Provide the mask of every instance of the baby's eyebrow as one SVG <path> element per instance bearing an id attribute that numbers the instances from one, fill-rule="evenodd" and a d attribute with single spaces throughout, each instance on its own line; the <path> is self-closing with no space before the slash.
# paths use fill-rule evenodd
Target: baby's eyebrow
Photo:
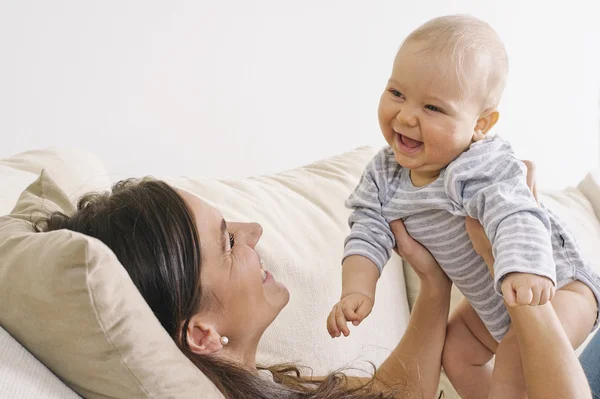
<path id="1" fill-rule="evenodd" d="M 444 108 L 448 110 L 453 111 L 455 108 L 452 103 L 442 99 L 439 97 L 430 95 L 430 96 L 427 97 L 432 100 L 441 104 L 443 108 Z"/>

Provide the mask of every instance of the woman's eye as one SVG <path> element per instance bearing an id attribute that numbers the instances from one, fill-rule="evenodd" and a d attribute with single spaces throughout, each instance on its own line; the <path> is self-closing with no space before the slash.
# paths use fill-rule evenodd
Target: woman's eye
<path id="1" fill-rule="evenodd" d="M 441 109 L 432 105 L 427 105 L 424 107 L 434 112 L 441 112 L 439 113 L 444 112 Z"/>
<path id="2" fill-rule="evenodd" d="M 402 93 L 397 90 L 393 89 L 388 90 L 390 91 L 390 92 L 393 96 L 401 98 L 404 97 Z"/>
<path id="3" fill-rule="evenodd" d="M 233 234 L 231 233 L 229 233 L 229 236 L 230 248 L 233 248 L 235 243 L 235 238 Z"/>

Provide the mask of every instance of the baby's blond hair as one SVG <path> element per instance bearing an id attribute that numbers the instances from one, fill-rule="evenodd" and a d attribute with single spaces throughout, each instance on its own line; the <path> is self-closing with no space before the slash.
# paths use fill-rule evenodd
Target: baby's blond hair
<path id="1" fill-rule="evenodd" d="M 497 108 L 506 83 L 508 71 L 508 57 L 504 46 L 494 29 L 487 23 L 469 15 L 451 15 L 436 18 L 427 22 L 415 30 L 405 39 L 404 43 L 418 41 L 424 42 L 427 46 L 422 50 L 448 60 L 455 68 L 452 72 L 458 80 L 463 95 L 476 95 L 481 99 L 483 109 Z"/>

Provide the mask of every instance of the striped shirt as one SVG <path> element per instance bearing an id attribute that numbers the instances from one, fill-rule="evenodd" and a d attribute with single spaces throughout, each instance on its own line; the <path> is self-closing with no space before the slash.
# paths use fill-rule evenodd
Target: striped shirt
<path id="1" fill-rule="evenodd" d="M 526 183 L 526 169 L 523 163 L 516 159 L 510 145 L 496 136 L 477 142 L 440 172 L 439 178 L 425 187 L 415 187 L 410 180 L 410 171 L 398 164 L 390 147 L 381 149 L 367 166 L 357 187 L 346 202 L 346 206 L 354 210 L 349 219 L 351 231 L 345 242 L 344 258 L 351 255 L 359 255 L 370 258 L 381 271 L 389 259 L 396 240 L 388 224 L 392 221 L 401 218 L 411 236 L 429 250 L 449 277 L 469 301 L 493 336 L 499 341 L 506 333 L 511 323 L 501 295 L 501 281 L 506 274 L 513 272 L 529 273 L 547 277 L 558 287 L 575 280 L 577 268 L 593 274 L 583 259 L 572 236 L 553 213 L 542 206 L 538 206 Z M 474 251 L 465 228 L 464 219 L 467 215 L 481 222 L 491 243 L 495 261 L 493 279 L 482 258 Z M 595 292 L 599 296 L 600 280 L 595 274 L 592 278 Z"/>

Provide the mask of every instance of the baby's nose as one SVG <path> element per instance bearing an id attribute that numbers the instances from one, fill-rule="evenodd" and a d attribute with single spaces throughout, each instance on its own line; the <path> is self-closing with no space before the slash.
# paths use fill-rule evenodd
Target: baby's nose
<path id="1" fill-rule="evenodd" d="M 397 120 L 403 125 L 412 127 L 416 126 L 416 118 L 415 113 L 410 110 L 410 107 L 406 106 L 401 108 L 396 117 Z"/>

